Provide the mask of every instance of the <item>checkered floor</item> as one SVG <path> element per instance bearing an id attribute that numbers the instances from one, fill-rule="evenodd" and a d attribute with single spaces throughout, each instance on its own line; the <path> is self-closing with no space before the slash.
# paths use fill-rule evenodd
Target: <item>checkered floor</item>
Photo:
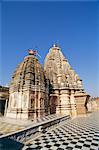
<path id="1" fill-rule="evenodd" d="M 25 146 L 24 146 L 22 150 L 58 150 L 66 150 L 64 149 L 73 150 L 99 150 L 99 112 L 96 112 L 86 117 L 78 117 L 74 119 L 66 121 L 65 123 L 60 126 L 57 127 L 52 130 L 49 131 L 43 134 L 39 137 L 35 139 L 30 142 Z"/>
<path id="2" fill-rule="evenodd" d="M 39 118 L 35 121 L 26 122 L 28 123 L 26 124 L 25 125 L 24 120 L 23 122 L 18 120 L 19 121 L 6 118 L 2 118 L 4 119 L 0 118 L 0 135 L 9 133 L 20 130 L 24 128 L 29 126 L 30 125 L 31 125 L 42 122 L 47 121 L 51 119 L 53 119 L 57 117 L 59 117 L 59 115 L 53 114 L 54 115 L 50 115 L 40 118 Z"/>

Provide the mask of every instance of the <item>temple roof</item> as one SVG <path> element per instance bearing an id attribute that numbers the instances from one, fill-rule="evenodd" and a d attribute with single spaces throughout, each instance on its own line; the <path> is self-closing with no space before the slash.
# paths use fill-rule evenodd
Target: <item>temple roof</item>
<path id="1" fill-rule="evenodd" d="M 82 85 L 81 80 L 77 74 L 72 68 L 68 61 L 67 60 L 64 56 L 60 47 L 56 45 L 52 45 L 54 46 L 49 49 L 49 53 L 47 55 L 45 59 L 44 68 L 44 69 L 46 72 L 47 77 L 49 78 L 52 84 L 59 87 L 78 88 L 82 88 Z"/>
<path id="2" fill-rule="evenodd" d="M 13 74 L 12 79 L 10 86 L 10 88 L 12 92 L 14 91 L 18 91 L 24 89 L 30 88 L 35 85 L 42 84 L 43 86 L 44 82 L 44 72 L 43 68 L 36 57 L 34 56 L 36 55 L 32 54 L 28 53 L 30 54 L 24 58 L 23 62 L 20 63 L 17 67 Z"/>

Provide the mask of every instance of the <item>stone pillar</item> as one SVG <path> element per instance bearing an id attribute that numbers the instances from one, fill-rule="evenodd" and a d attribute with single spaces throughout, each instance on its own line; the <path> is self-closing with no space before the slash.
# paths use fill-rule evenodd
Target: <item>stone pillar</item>
<path id="1" fill-rule="evenodd" d="M 34 109 L 34 119 L 35 121 L 37 117 L 36 116 L 36 99 L 37 101 L 36 96 L 36 84 L 35 87 L 35 96 Z"/>
<path id="2" fill-rule="evenodd" d="M 40 90 L 39 88 L 38 97 L 38 118 L 40 118 L 40 110 L 41 112 L 40 103 Z"/>
<path id="3" fill-rule="evenodd" d="M 56 97 L 55 106 L 56 104 L 56 114 L 60 114 L 60 101 L 59 94 L 59 90 L 55 90 L 53 96 Z"/>
<path id="4" fill-rule="evenodd" d="M 76 116 L 77 114 L 76 108 L 76 104 L 74 94 L 74 90 L 71 90 L 70 98 L 71 108 L 72 116 Z"/>
<path id="5" fill-rule="evenodd" d="M 6 99 L 5 106 L 4 116 L 6 116 L 7 111 L 8 99 Z"/>
<path id="6" fill-rule="evenodd" d="M 56 110 L 56 114 L 60 114 L 61 112 L 61 104 L 60 95 L 58 95 L 57 98 L 57 103 Z"/>
<path id="7" fill-rule="evenodd" d="M 60 104 L 61 102 L 60 110 L 61 108 L 60 113 L 60 114 L 69 115 L 71 115 L 71 108 L 70 101 L 69 90 L 65 89 L 64 89 L 60 91 Z"/>

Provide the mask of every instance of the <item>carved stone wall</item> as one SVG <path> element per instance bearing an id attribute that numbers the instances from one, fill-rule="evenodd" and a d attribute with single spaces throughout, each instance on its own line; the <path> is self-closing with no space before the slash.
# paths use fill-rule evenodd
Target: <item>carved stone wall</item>
<path id="1" fill-rule="evenodd" d="M 82 113 L 86 113 L 85 109 L 86 97 L 86 93 L 85 93 L 83 88 L 82 81 L 79 77 L 77 73 L 74 71 L 69 63 L 62 53 L 61 49 L 59 46 L 55 45 L 52 45 L 54 46 L 50 48 L 49 52 L 46 57 L 45 59 L 44 68 L 47 77 L 50 81 L 50 95 L 53 95 L 53 101 L 55 101 L 55 98 L 54 98 L 56 94 L 55 92 L 58 91 L 58 93 L 56 105 L 56 113 L 65 114 L 69 114 L 74 116 L 78 114 Z M 77 95 L 80 91 L 80 95 L 78 97 Z M 76 92 L 76 97 L 75 95 Z M 80 111 L 81 108 L 81 112 Z"/>
<path id="2" fill-rule="evenodd" d="M 6 116 L 8 117 L 22 119 L 30 119 L 35 120 L 36 118 L 44 116 L 47 112 L 48 114 L 48 102 L 49 98 L 48 96 L 49 92 L 49 88 L 47 88 L 49 83 L 46 78 L 44 72 L 43 68 L 40 63 L 39 63 L 37 58 L 33 55 L 30 55 L 25 57 L 23 62 L 20 64 L 19 64 L 14 73 L 12 79 L 10 87 L 9 105 L 8 107 Z"/>
<path id="3" fill-rule="evenodd" d="M 60 47 L 56 45 L 53 45 L 53 46 L 49 51 L 45 59 L 44 68 L 41 65 L 38 60 L 35 56 L 33 52 L 29 55 L 25 57 L 23 62 L 19 64 L 14 73 L 12 77 L 12 80 L 10 86 L 10 90 L 9 103 L 6 116 L 8 117 L 22 119 L 30 119 L 34 120 L 48 114 L 56 113 L 59 114 L 71 115 L 76 116 L 77 114 L 81 114 L 86 113 L 86 108 L 87 96 L 88 94 L 84 91 L 83 87 L 82 82 L 78 75 L 73 69 L 66 58 L 64 56 Z"/>

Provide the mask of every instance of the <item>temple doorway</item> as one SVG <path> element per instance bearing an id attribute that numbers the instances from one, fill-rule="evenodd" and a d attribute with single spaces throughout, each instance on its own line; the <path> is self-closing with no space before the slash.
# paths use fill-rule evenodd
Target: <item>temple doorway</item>
<path id="1" fill-rule="evenodd" d="M 4 115 L 5 107 L 6 100 L 0 100 L 0 115 Z"/>
<path id="2" fill-rule="evenodd" d="M 50 99 L 50 114 L 52 114 L 56 113 L 56 109 L 57 101 L 57 96 L 51 96 Z"/>

